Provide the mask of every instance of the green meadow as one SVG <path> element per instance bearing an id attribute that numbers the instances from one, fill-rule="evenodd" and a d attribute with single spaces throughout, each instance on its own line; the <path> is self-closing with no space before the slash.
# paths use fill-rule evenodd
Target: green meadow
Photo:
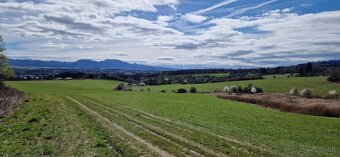
<path id="1" fill-rule="evenodd" d="M 294 77 L 290 78 L 277 75 L 277 78 L 273 78 L 272 76 L 265 76 L 265 79 L 259 80 L 234 81 L 226 82 L 213 83 L 201 84 L 173 84 L 169 85 L 153 86 L 137 87 L 134 89 L 139 90 L 142 88 L 145 90 L 149 89 L 154 92 L 158 92 L 164 90 L 169 91 L 167 92 L 175 91 L 180 88 L 184 88 L 188 90 L 192 87 L 196 87 L 199 92 L 213 92 L 217 90 L 223 91 L 224 87 L 234 85 L 239 85 L 243 87 L 247 86 L 250 83 L 256 86 L 263 88 L 264 92 L 271 93 L 279 93 L 288 94 L 292 88 L 309 88 L 313 89 L 314 93 L 320 95 L 325 95 L 328 91 L 332 90 L 336 90 L 340 93 L 340 84 L 331 83 L 327 81 L 327 77 Z"/>
<path id="2" fill-rule="evenodd" d="M 211 91 L 235 84 L 244 86 L 250 83 L 263 88 L 265 92 L 282 93 L 288 93 L 291 87 L 304 88 L 312 88 L 316 93 L 321 94 L 333 89 L 340 91 L 340 85 L 328 83 L 325 77 L 295 78 L 289 78 L 282 77 L 262 80 L 215 83 L 191 85 L 170 85 L 143 87 L 145 92 L 139 92 L 139 87 L 135 87 L 136 91 L 128 92 L 122 92 L 112 91 L 113 87 L 120 83 L 115 81 L 91 80 L 57 81 L 33 81 L 5 82 L 9 85 L 25 92 L 29 98 L 29 102 L 23 103 L 16 112 L 8 116 L 0 118 L 0 156 L 318 156 L 339 156 L 340 150 L 340 120 L 336 118 L 323 117 L 286 113 L 249 104 L 219 99 L 212 95 L 206 94 L 192 94 L 160 93 L 161 90 L 171 91 L 180 88 L 189 88 L 194 85 L 200 91 Z M 150 88 L 152 92 L 147 92 L 145 88 Z"/>

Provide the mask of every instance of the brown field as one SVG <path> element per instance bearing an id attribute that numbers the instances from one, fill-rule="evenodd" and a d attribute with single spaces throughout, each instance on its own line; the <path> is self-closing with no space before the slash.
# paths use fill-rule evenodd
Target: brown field
<path id="1" fill-rule="evenodd" d="M 340 117 L 340 100 L 318 99 L 311 99 L 295 96 L 286 95 L 282 94 L 249 94 L 235 95 L 221 94 L 217 94 L 218 98 L 224 99 L 228 99 L 237 101 L 250 103 L 279 110 L 284 112 L 288 112 L 304 114 L 320 116 L 335 117 Z"/>

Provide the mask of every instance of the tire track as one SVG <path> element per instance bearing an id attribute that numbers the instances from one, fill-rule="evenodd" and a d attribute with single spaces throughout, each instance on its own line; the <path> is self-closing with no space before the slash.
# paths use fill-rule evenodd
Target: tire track
<path id="1" fill-rule="evenodd" d="M 288 156 L 275 151 L 269 150 L 260 146 L 257 146 L 250 143 L 244 142 L 242 142 L 238 140 L 227 137 L 213 133 L 203 128 L 199 128 L 183 122 L 175 121 L 165 118 L 161 117 L 142 111 L 132 108 L 120 105 L 116 107 L 113 108 L 117 108 L 126 112 L 133 114 L 135 113 L 142 117 L 156 122 L 156 123 L 160 123 L 162 126 L 166 125 L 170 127 L 175 127 L 176 129 L 181 131 L 190 133 L 192 131 L 200 133 L 204 133 L 207 137 L 211 136 L 217 139 L 232 142 L 228 145 L 232 148 L 250 155 L 255 156 L 264 156 L 262 155 L 268 156 L 266 155 L 273 156 Z M 96 98 L 88 97 L 84 96 L 86 98 L 94 103 L 104 104 L 102 102 Z M 108 109 L 113 109 L 111 105 Z M 107 108 L 106 104 L 103 106 Z M 111 103 L 110 103 L 112 105 L 116 105 Z"/>
<path id="2" fill-rule="evenodd" d="M 190 145 L 194 147 L 197 153 L 197 150 L 201 152 L 202 155 L 202 152 L 204 156 L 228 156 L 225 154 L 229 152 L 221 152 L 220 150 L 216 150 L 210 149 L 210 147 L 209 146 L 205 146 L 193 140 L 188 140 L 188 139 L 166 131 L 157 127 L 147 126 L 142 122 L 136 120 L 132 122 L 136 122 L 142 125 L 145 129 L 145 126 L 148 130 L 170 139 L 177 141 L 177 143 L 182 143 L 182 145 Z M 127 111 L 124 107 L 120 106 L 112 108 L 112 106 L 109 107 L 103 104 L 102 102 L 92 98 L 84 97 L 86 99 L 90 102 L 91 102 L 100 106 L 100 108 L 104 108 L 111 111 L 121 115 L 127 117 L 130 122 L 133 118 L 131 117 L 126 115 L 122 115 L 122 113 L 118 112 L 119 110 L 124 113 L 132 111 Z M 240 152 L 249 156 L 256 156 L 260 155 L 255 153 L 251 152 L 250 152 L 246 149 L 240 149 L 239 147 L 235 146 L 229 144 L 230 148 L 237 150 Z M 176 127 L 179 131 L 183 132 L 183 131 L 188 133 L 190 134 L 186 128 L 180 128 L 171 124 L 164 123 L 160 123 L 160 121 L 156 121 L 162 125 L 167 125 L 171 127 Z M 149 119 L 153 119 L 155 122 L 154 118 L 147 118 Z M 119 108 L 118 111 L 114 110 L 115 109 L 116 109 Z M 170 119 L 165 121 L 170 122 Z M 197 131 L 201 133 L 203 131 Z M 143 115 L 145 114 L 140 114 Z"/>
<path id="3" fill-rule="evenodd" d="M 187 149 L 189 150 L 196 155 L 201 156 L 226 156 L 226 155 L 218 153 L 213 150 L 209 149 L 202 145 L 193 141 L 187 140 L 186 138 L 176 135 L 153 126 L 148 125 L 128 115 L 117 111 L 100 103 L 96 102 L 92 100 L 88 100 L 88 101 L 96 104 L 100 107 L 104 109 L 108 112 L 107 110 L 108 110 L 115 113 L 116 114 L 121 116 L 125 119 L 130 122 L 134 125 L 139 127 L 152 134 L 167 141 L 171 141 L 171 143 L 175 143 L 176 145 L 181 146 L 183 150 Z"/>
<path id="4" fill-rule="evenodd" d="M 251 147 L 255 149 L 258 149 L 265 152 L 282 156 L 287 156 L 276 152 L 274 152 L 270 150 L 257 146 L 253 145 L 249 143 L 238 141 L 240 140 L 233 139 L 220 135 L 209 132 L 203 129 L 198 128 L 185 123 L 177 122 L 172 121 L 172 120 L 161 117 L 142 111 L 127 107 L 123 106 L 118 106 L 121 108 L 126 110 L 127 111 L 133 111 L 140 114 L 152 119 L 165 122 L 169 124 L 170 125 L 177 125 L 182 127 L 186 127 L 196 131 L 203 132 L 209 135 L 217 138 L 226 140 L 237 144 L 242 145 L 246 147 Z"/>
<path id="5" fill-rule="evenodd" d="M 76 100 L 71 97 L 67 96 L 64 96 L 67 98 L 76 103 L 89 113 L 90 113 L 97 116 L 97 117 L 101 119 L 112 126 L 118 130 L 122 132 L 130 137 L 134 138 L 137 141 L 143 144 L 149 148 L 152 151 L 158 154 L 163 157 L 173 157 L 172 155 L 167 152 L 164 151 L 141 138 L 135 135 L 124 128 L 112 122 L 108 119 L 97 112 L 87 107 L 83 104 Z"/>

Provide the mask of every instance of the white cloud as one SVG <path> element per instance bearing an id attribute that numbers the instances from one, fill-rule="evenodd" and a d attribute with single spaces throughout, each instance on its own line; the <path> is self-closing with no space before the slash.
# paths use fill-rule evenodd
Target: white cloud
<path id="1" fill-rule="evenodd" d="M 292 63 L 311 60 L 332 59 L 340 58 L 340 11 L 325 12 L 301 15 L 293 13 L 291 9 L 275 10 L 269 11 L 258 16 L 249 17 L 231 18 L 232 15 L 240 15 L 250 9 L 255 9 L 276 1 L 274 0 L 252 6 L 234 10 L 229 16 L 218 18 L 201 16 L 204 14 L 213 11 L 217 8 L 236 2 L 236 0 L 227 0 L 208 8 L 195 12 L 180 14 L 160 14 L 157 9 L 158 6 L 167 6 L 171 8 L 179 4 L 177 0 L 77 0 L 70 1 L 52 0 L 34 2 L 20 2 L 11 1 L 0 3 L 0 32 L 5 38 L 9 46 L 15 44 L 17 49 L 8 49 L 9 55 L 16 57 L 24 52 L 24 56 L 47 58 L 66 59 L 59 56 L 69 56 L 73 59 L 90 58 L 97 59 L 115 58 L 127 60 L 133 62 L 143 62 L 147 64 L 157 64 L 177 66 L 184 63 L 190 66 L 198 63 L 203 67 L 213 63 L 217 67 L 230 66 L 270 66 L 276 63 Z M 191 28 L 197 27 L 189 33 L 173 26 L 177 22 L 183 22 Z M 150 12 L 156 17 L 151 20 L 138 15 L 136 12 Z M 135 11 L 134 14 L 129 14 L 130 11 Z"/>
<path id="2" fill-rule="evenodd" d="M 223 0 L 225 1 L 216 4 L 210 7 L 196 11 L 195 10 L 194 14 L 203 14 L 213 10 L 220 7 L 233 3 L 239 0 Z"/>
<path id="3" fill-rule="evenodd" d="M 207 18 L 203 16 L 199 15 L 192 14 L 188 13 L 189 14 L 185 14 L 182 18 L 186 21 L 193 23 L 200 23 L 204 22 Z"/>

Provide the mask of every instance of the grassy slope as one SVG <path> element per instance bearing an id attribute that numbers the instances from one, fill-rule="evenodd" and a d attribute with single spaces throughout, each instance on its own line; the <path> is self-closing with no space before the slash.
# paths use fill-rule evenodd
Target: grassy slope
<path id="1" fill-rule="evenodd" d="M 65 104 L 63 98 L 55 96 L 42 95 L 40 96 L 31 96 L 30 102 L 22 105 L 19 110 L 10 116 L 0 120 L 0 156 L 37 156 L 54 155 L 58 154 L 60 156 L 91 156 L 95 155 L 104 156 L 111 155 L 115 156 L 115 152 L 108 148 L 105 141 L 106 132 L 105 131 L 97 129 L 98 125 L 94 124 L 94 121 L 83 115 L 76 107 Z"/>
<path id="2" fill-rule="evenodd" d="M 214 96 L 198 94 L 183 94 L 185 95 L 167 93 L 127 92 L 112 92 L 111 89 L 117 82 L 109 81 L 98 81 L 86 80 L 82 81 L 60 81 L 26 82 L 7 82 L 12 86 L 28 92 L 33 98 L 37 97 L 44 99 L 51 97 L 52 101 L 32 101 L 29 105 L 22 108 L 15 114 L 24 117 L 17 119 L 10 117 L 4 119 L 0 128 L 2 133 L 0 138 L 0 152 L 9 152 L 17 147 L 28 151 L 19 151 L 34 154 L 41 153 L 45 146 L 36 146 L 40 149 L 36 151 L 29 151 L 31 149 L 35 150 L 34 146 L 26 148 L 18 142 L 25 139 L 32 143 L 35 139 L 26 139 L 25 134 L 21 129 L 16 128 L 19 123 L 27 123 L 28 116 L 23 112 L 37 112 L 41 109 L 46 109 L 50 111 L 44 115 L 51 115 L 51 121 L 55 121 L 54 126 L 69 128 L 70 131 L 66 133 L 60 130 L 56 131 L 56 138 L 64 138 L 63 143 L 79 147 L 78 151 L 71 150 L 66 154 L 80 153 L 85 154 L 89 152 L 102 153 L 113 151 L 105 147 L 100 148 L 104 150 L 97 150 L 97 144 L 90 144 L 90 149 L 85 149 L 85 146 L 80 146 L 73 142 L 81 139 L 66 140 L 70 134 L 81 134 L 75 131 L 76 126 L 68 125 L 63 120 L 73 115 L 72 112 L 80 112 L 72 105 L 63 105 L 67 107 L 71 106 L 72 111 L 59 109 L 60 107 L 59 101 L 64 102 L 60 97 L 52 95 L 67 95 L 75 97 L 79 100 L 83 100 L 83 96 L 99 101 L 106 106 L 113 108 L 120 106 L 126 106 L 180 122 L 231 138 L 261 146 L 267 149 L 290 155 L 299 156 L 303 155 L 308 156 L 338 156 L 340 148 L 340 142 L 337 140 L 340 136 L 340 121 L 336 118 L 318 117 L 279 112 L 274 110 L 266 109 L 253 105 L 216 99 Z M 254 81 L 256 85 L 264 87 L 267 92 L 266 87 L 275 86 L 270 88 L 274 92 L 281 92 L 286 91 L 276 87 L 285 84 L 290 84 L 298 87 L 302 87 L 307 85 L 320 86 L 317 91 L 326 91 L 334 88 L 334 85 L 325 82 L 324 78 L 305 78 L 301 81 L 300 78 L 270 80 L 267 84 L 264 80 Z M 89 130 L 81 135 L 88 138 L 95 142 L 110 144 L 112 141 L 105 140 L 105 136 L 98 132 L 105 132 L 106 129 L 95 130 L 91 127 L 86 125 L 90 119 L 85 120 L 85 117 L 73 117 L 83 124 L 81 129 Z M 213 89 L 230 83 L 218 83 L 195 86 L 201 88 Z M 46 144 L 48 149 L 53 152 L 56 145 L 49 138 L 40 140 L 43 142 L 50 142 L 53 144 Z M 159 142 L 144 133 L 140 133 L 141 136 L 150 140 L 156 143 Z M 184 134 L 189 138 L 201 137 L 200 134 Z M 180 85 L 172 85 L 168 86 L 152 87 L 162 89 L 166 87 L 170 89 Z M 5 147 L 1 142 L 8 139 L 13 142 Z M 103 115 L 106 114 L 105 110 L 91 106 Z M 17 136 L 13 136 L 8 129 L 16 131 Z M 62 150 L 66 149 L 66 146 L 58 149 Z M 208 147 L 213 145 L 213 143 L 208 143 Z M 115 135 L 107 133 L 110 137 Z M 250 81 L 244 81 L 243 85 Z M 72 104 L 69 101 L 64 104 Z M 36 127 L 40 129 L 44 127 L 40 126 Z M 130 131 L 135 131 L 132 127 Z M 176 134 L 181 134 L 177 130 Z M 29 135 L 35 137 L 38 135 Z M 40 95 L 43 93 L 47 95 Z"/>
<path id="3" fill-rule="evenodd" d="M 145 89 L 149 88 L 153 91 L 158 92 L 162 90 L 173 91 L 171 90 L 176 90 L 180 88 L 184 88 L 189 89 L 193 86 L 197 88 L 200 92 L 211 92 L 217 89 L 219 90 L 223 90 L 224 86 L 239 85 L 243 87 L 247 86 L 248 83 L 251 83 L 264 89 L 265 92 L 272 93 L 289 93 L 290 89 L 294 87 L 297 88 L 310 88 L 314 90 L 316 94 L 320 94 L 321 95 L 325 94 L 330 90 L 336 90 L 340 93 L 340 84 L 336 84 L 328 82 L 325 77 L 296 77 L 292 78 L 282 77 L 274 78 L 270 77 L 262 80 L 240 81 L 225 82 L 217 83 L 200 84 L 190 85 L 192 84 L 186 85 L 177 84 L 157 86 L 136 87 L 137 91 L 141 88 Z"/>

